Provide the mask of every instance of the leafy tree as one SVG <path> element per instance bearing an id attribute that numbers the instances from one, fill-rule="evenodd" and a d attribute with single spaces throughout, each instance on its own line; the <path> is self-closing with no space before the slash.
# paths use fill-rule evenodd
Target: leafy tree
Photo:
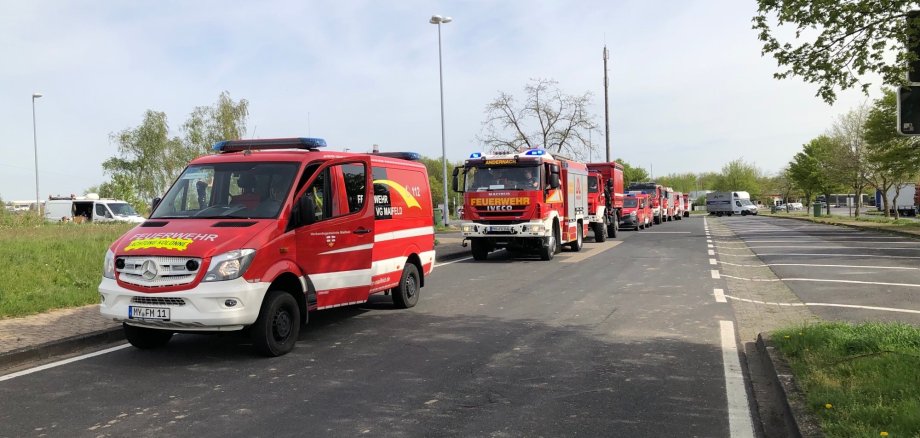
<path id="1" fill-rule="evenodd" d="M 723 166 L 721 173 L 716 180 L 713 188 L 718 191 L 746 191 L 755 196 L 760 195 L 760 187 L 758 181 L 761 177 L 763 173 L 752 163 L 747 163 L 741 158 L 729 162 Z"/>
<path id="2" fill-rule="evenodd" d="M 649 174 L 644 168 L 632 166 L 621 158 L 614 160 L 623 166 L 624 170 L 624 189 L 629 186 L 630 183 L 649 181 Z"/>
<path id="3" fill-rule="evenodd" d="M 919 1 L 897 0 L 757 0 L 758 12 L 752 21 L 759 38 L 763 42 L 762 54 L 772 54 L 781 70 L 773 75 L 778 79 L 800 76 L 804 81 L 818 85 L 817 95 L 830 104 L 836 100 L 836 89 L 845 90 L 858 85 L 866 94 L 871 84 L 865 81 L 866 75 L 879 74 L 886 85 L 903 83 L 908 63 L 916 58 L 904 50 L 910 35 L 920 35 L 920 25 L 915 21 L 908 26 L 906 18 L 907 11 L 920 5 Z M 779 35 L 794 34 L 793 42 L 781 41 Z M 788 32 L 784 26 L 794 27 L 794 33 Z"/>
<path id="4" fill-rule="evenodd" d="M 806 204 L 810 203 L 811 195 L 817 193 L 824 194 L 827 200 L 832 192 L 840 186 L 839 176 L 834 173 L 832 162 L 835 154 L 840 153 L 840 144 L 831 137 L 822 135 L 805 144 L 802 151 L 796 154 L 793 160 L 789 165 L 789 174 L 797 185 L 805 192 Z M 830 214 L 829 203 L 827 209 Z"/>
<path id="5" fill-rule="evenodd" d="M 431 194 L 434 206 L 443 203 L 444 195 L 444 190 L 442 169 L 443 169 L 441 158 L 437 158 L 421 157 L 420 162 L 424 164 L 428 172 Z M 450 213 L 455 215 L 457 206 L 461 205 L 463 201 L 461 197 L 451 191 L 451 182 L 452 174 L 454 167 L 463 167 L 463 162 L 452 163 L 448 161 L 447 176 L 448 197 L 450 205 Z"/>
<path id="6" fill-rule="evenodd" d="M 558 82 L 550 79 L 532 79 L 525 87 L 526 98 L 523 103 L 518 102 L 513 95 L 503 92 L 485 108 L 486 119 L 483 125 L 483 133 L 477 138 L 494 153 L 513 153 L 525 148 L 542 147 L 551 151 L 569 155 L 576 159 L 585 159 L 588 155 L 588 151 L 594 147 L 589 141 L 589 131 L 598 128 L 588 110 L 591 102 L 591 92 L 586 92 L 581 95 L 567 95 L 558 88 Z"/>
<path id="7" fill-rule="evenodd" d="M 170 136 L 166 113 L 147 110 L 140 126 L 124 130 L 111 136 L 118 146 L 118 155 L 103 162 L 103 168 L 115 181 L 132 186 L 138 196 L 145 203 L 163 194 L 187 163 L 188 151 L 178 137 Z"/>
<path id="8" fill-rule="evenodd" d="M 698 177 L 695 173 L 689 172 L 688 173 L 674 174 L 670 174 L 657 179 L 657 182 L 665 186 L 672 187 L 676 192 L 688 193 L 696 189 L 698 181 Z"/>
<path id="9" fill-rule="evenodd" d="M 717 182 L 720 176 L 720 174 L 716 172 L 704 172 L 699 175 L 698 180 L 698 185 L 701 190 L 714 190 Z"/>
<path id="10" fill-rule="evenodd" d="M 184 141 L 189 150 L 198 154 L 206 154 L 211 153 L 211 148 L 214 143 L 225 140 L 234 140 L 243 138 L 246 133 L 249 103 L 245 98 L 236 102 L 231 98 L 228 92 L 224 91 L 220 95 L 217 102 L 210 106 L 200 106 L 195 108 L 189 116 L 188 120 L 182 126 L 185 134 Z"/>
<path id="11" fill-rule="evenodd" d="M 867 143 L 869 171 L 866 180 L 868 184 L 881 192 L 885 216 L 889 215 L 890 206 L 887 193 L 891 187 L 895 186 L 895 204 L 900 193 L 900 184 L 905 181 L 915 182 L 920 169 L 920 143 L 913 137 L 903 137 L 898 134 L 896 128 L 896 101 L 897 97 L 894 91 L 885 89 L 881 98 L 875 101 L 866 118 L 864 137 Z M 898 214 L 894 208 L 896 219 Z"/>

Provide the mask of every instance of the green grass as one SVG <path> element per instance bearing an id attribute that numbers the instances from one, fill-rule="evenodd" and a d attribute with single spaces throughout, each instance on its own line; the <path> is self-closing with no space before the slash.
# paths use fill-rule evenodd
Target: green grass
<path id="1" fill-rule="evenodd" d="M 131 228 L 132 224 L 76 224 L 46 223 L 34 216 L 2 214 L 0 218 L 0 291 L 0 318 L 21 316 L 43 312 L 51 309 L 72 307 L 98 302 L 98 287 L 101 277 L 103 260 L 106 249 L 112 242 Z"/>
<path id="2" fill-rule="evenodd" d="M 826 323 L 817 325 L 779 330 L 772 335 L 775 343 L 789 361 L 799 385 L 806 394 L 807 404 L 816 415 L 827 437 L 878 437 L 885 431 L 889 437 L 920 437 L 920 328 L 900 323 L 867 323 L 856 325 L 841 323 Z"/>

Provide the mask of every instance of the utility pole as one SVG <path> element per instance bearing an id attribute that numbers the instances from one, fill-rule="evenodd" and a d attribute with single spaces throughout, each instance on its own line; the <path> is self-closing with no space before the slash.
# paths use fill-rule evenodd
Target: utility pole
<path id="1" fill-rule="evenodd" d="M 606 44 L 603 49 L 604 75 L 604 89 L 605 111 L 605 131 L 606 153 L 606 162 L 611 162 L 610 149 L 609 111 L 608 88 L 608 73 L 607 62 L 609 55 Z"/>

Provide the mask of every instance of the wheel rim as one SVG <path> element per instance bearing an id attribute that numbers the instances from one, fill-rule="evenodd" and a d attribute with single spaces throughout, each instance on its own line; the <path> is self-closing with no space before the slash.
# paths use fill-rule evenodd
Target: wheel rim
<path id="1" fill-rule="evenodd" d="M 415 296 L 417 292 L 417 283 L 416 279 L 414 275 L 408 275 L 405 284 L 405 289 L 407 298 L 411 298 Z"/>
<path id="2" fill-rule="evenodd" d="M 285 341 L 290 335 L 293 327 L 291 316 L 287 310 L 282 308 L 275 313 L 272 323 L 272 332 L 274 338 L 279 341 Z"/>

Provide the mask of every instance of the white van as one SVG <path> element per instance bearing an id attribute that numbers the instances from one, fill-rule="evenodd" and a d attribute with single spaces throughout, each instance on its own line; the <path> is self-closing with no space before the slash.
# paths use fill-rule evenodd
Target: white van
<path id="1" fill-rule="evenodd" d="M 47 221 L 57 222 L 61 221 L 88 222 L 120 222 L 139 223 L 144 222 L 145 218 L 139 215 L 130 204 L 124 201 L 112 199 L 101 199 L 94 193 L 83 197 L 61 198 L 51 198 L 45 204 L 45 212 L 44 216 Z"/>
<path id="2" fill-rule="evenodd" d="M 746 192 L 712 192 L 707 194 L 706 207 L 709 214 L 718 216 L 738 214 L 743 215 L 757 215 L 757 207 L 750 200 L 750 195 Z"/>

